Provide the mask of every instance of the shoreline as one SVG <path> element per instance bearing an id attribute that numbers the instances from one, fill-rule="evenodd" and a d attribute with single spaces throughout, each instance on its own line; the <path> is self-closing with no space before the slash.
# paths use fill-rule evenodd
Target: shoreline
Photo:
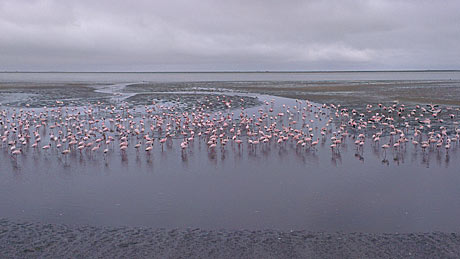
<path id="1" fill-rule="evenodd" d="M 290 258 L 404 258 L 408 257 L 421 258 L 458 258 L 460 254 L 460 233 L 443 233 L 439 232 L 429 233 L 381 234 L 371 233 L 331 233 L 300 231 L 291 231 L 287 232 L 272 230 L 238 230 L 234 231 L 218 230 L 186 229 L 157 229 L 145 227 L 109 227 L 75 226 L 29 222 L 16 222 L 0 218 L 0 253 L 2 257 L 14 258 L 37 257 L 110 258 L 118 257 L 135 258 Z"/>
<path id="2" fill-rule="evenodd" d="M 163 91 L 166 95 L 169 92 L 195 91 L 198 86 L 203 91 L 208 90 L 212 92 L 218 89 L 225 91 L 233 91 L 237 93 L 245 93 L 269 95 L 294 99 L 304 99 L 319 103 L 333 103 L 360 109 L 364 103 L 375 105 L 379 103 L 391 104 L 396 101 L 407 105 L 414 104 L 434 104 L 460 107 L 460 101 L 457 97 L 460 93 L 457 86 L 460 81 L 453 81 L 439 80 L 429 81 L 393 80 L 389 81 L 375 80 L 365 81 L 347 81 L 343 82 L 329 81 L 308 82 L 304 81 L 191 81 L 165 82 L 151 82 L 123 83 L 127 86 L 119 92 L 131 94 L 135 93 L 139 95 L 152 95 L 151 92 Z M 111 93 L 101 93 L 96 90 L 95 85 L 109 87 L 118 83 L 88 83 L 78 82 L 70 83 L 60 82 L 50 83 L 14 82 L 4 83 L 0 82 L 0 93 L 18 93 L 29 92 L 40 94 L 46 90 L 55 90 L 54 92 L 66 99 L 69 92 L 78 89 L 77 96 L 84 98 L 100 98 L 109 97 Z"/>

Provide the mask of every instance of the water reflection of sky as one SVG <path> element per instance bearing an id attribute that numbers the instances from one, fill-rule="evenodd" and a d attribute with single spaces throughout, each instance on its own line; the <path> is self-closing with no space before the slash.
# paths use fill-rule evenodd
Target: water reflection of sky
<path id="1" fill-rule="evenodd" d="M 156 142 L 153 151 L 149 154 L 131 149 L 123 155 L 116 149 L 106 157 L 101 154 L 93 155 L 73 153 L 65 159 L 52 152 L 29 152 L 16 160 L 12 159 L 7 150 L 2 148 L 0 154 L 0 217 L 72 224 L 153 226 L 166 228 L 197 227 L 208 229 L 305 229 L 313 231 L 415 232 L 440 231 L 459 231 L 458 217 L 460 210 L 460 176 L 457 166 L 459 162 L 458 146 L 448 152 L 432 150 L 423 152 L 408 145 L 401 153 L 390 149 L 384 157 L 381 149 L 366 141 L 363 151 L 357 151 L 351 139 L 343 145 L 339 153 L 332 153 L 328 142 L 320 143 L 315 150 L 299 150 L 295 144 L 271 145 L 262 146 L 252 149 L 246 145 L 241 149 L 230 143 L 225 150 L 219 148 L 211 152 L 203 142 L 195 141 L 184 153 L 178 147 L 181 140 L 177 139 L 163 148 Z M 296 100 L 269 96 L 257 95 L 261 102 L 275 100 L 274 113 L 278 112 L 282 103 L 292 107 Z M 327 122 L 313 117 L 314 136 L 319 135 L 319 130 Z M 245 109 L 248 114 L 257 113 L 262 106 Z"/>

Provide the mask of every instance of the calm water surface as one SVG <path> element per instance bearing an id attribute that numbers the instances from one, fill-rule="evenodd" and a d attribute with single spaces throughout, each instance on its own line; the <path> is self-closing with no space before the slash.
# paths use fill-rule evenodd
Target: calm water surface
<path id="1" fill-rule="evenodd" d="M 317 151 L 299 152 L 293 144 L 281 148 L 272 146 L 252 150 L 245 146 L 241 151 L 234 144 L 210 153 L 205 143 L 196 142 L 184 153 L 177 147 L 181 140 L 176 140 L 175 144 L 162 148 L 157 142 L 151 155 L 131 149 L 125 156 L 115 149 L 107 158 L 101 153 L 93 155 L 73 153 L 65 159 L 52 152 L 29 152 L 15 161 L 4 146 L 0 150 L 0 217 L 56 223 L 122 226 L 147 226 L 165 228 L 197 227 L 207 229 L 304 229 L 314 231 L 410 232 L 445 231 L 449 232 L 460 231 L 460 155 L 457 147 L 447 153 L 443 150 L 423 153 L 409 145 L 404 154 L 394 161 L 395 154 L 390 150 L 384 163 L 381 150 L 374 151 L 371 143 L 367 141 L 364 151 L 358 155 L 352 142 L 342 148 L 339 155 L 332 154 L 328 144 L 319 145 Z M 105 74 L 0 74 L 0 81 L 81 81 L 102 82 L 174 80 L 225 80 L 230 74 Z M 284 78 L 304 80 L 319 80 L 327 75 L 279 74 L 243 74 L 237 76 L 243 80 L 263 78 L 267 80 Z M 459 73 L 395 74 L 391 77 L 422 77 L 428 80 L 449 77 L 460 79 Z M 294 99 L 251 94 L 263 102 L 275 99 L 275 112 L 282 109 L 281 105 L 295 106 Z M 351 77 L 388 77 L 388 74 L 366 73 L 362 75 L 339 73 L 326 76 L 335 80 Z M 327 121 L 313 118 L 312 127 L 322 128 Z M 248 114 L 257 113 L 263 104 L 246 109 Z M 314 134 L 320 134 L 316 128 Z"/>
<path id="2" fill-rule="evenodd" d="M 460 71 L 438 71 L 436 72 L 326 72 L 317 72 L 279 73 L 275 72 L 259 73 L 240 73 L 236 72 L 222 73 L 217 72 L 209 73 L 204 72 L 202 73 L 144 73 L 0 73 L 0 82 L 27 82 L 40 83 L 44 82 L 63 83 L 73 83 L 77 82 L 82 83 L 111 83 L 116 82 L 120 83 L 127 82 L 182 82 L 205 81 L 329 81 L 360 80 L 460 80 Z"/>

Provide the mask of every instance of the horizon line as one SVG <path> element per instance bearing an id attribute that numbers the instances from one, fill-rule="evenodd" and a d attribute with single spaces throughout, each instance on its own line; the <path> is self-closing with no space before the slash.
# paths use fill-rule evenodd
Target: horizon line
<path id="1" fill-rule="evenodd" d="M 19 71 L 21 70 L 13 71 L 6 70 L 4 71 L 0 71 L 0 73 L 348 73 L 371 72 L 460 72 L 460 69 L 402 69 L 400 70 L 246 70 L 248 71 L 242 70 L 243 71 L 235 70 L 224 70 L 220 71 L 216 70 L 202 71 L 51 71 L 32 71 L 34 70 L 26 71 Z"/>

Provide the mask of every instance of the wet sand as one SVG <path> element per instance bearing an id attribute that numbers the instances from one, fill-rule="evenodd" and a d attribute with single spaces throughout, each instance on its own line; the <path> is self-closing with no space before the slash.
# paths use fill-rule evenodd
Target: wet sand
<path id="1" fill-rule="evenodd" d="M 397 101 L 404 103 L 428 103 L 460 106 L 460 82 L 455 80 L 431 81 L 406 81 L 345 81 L 301 82 L 242 82 L 237 85 L 233 84 L 223 85 L 224 88 L 278 96 L 283 97 L 309 100 L 319 103 L 332 103 L 350 106 L 366 103 L 371 103 L 371 104 Z"/>
<path id="2" fill-rule="evenodd" d="M 129 95 L 135 93 L 132 97 L 125 100 L 136 105 L 145 105 L 153 98 L 158 97 L 159 93 L 190 91 L 211 92 L 223 90 L 247 93 L 261 94 L 312 101 L 318 103 L 333 103 L 355 108 L 361 107 L 365 104 L 390 103 L 397 102 L 408 104 L 436 104 L 452 106 L 460 106 L 460 81 L 456 80 L 401 80 L 397 81 L 385 80 L 373 80 L 369 81 L 319 81 L 315 82 L 307 81 L 228 81 L 192 82 L 155 82 L 127 83 L 120 93 Z M 109 104 L 115 100 L 110 100 L 111 93 L 105 93 L 97 89 L 111 84 L 96 83 L 92 84 L 77 83 L 0 83 L 0 92 L 4 99 L 0 98 L 0 102 L 9 106 L 19 106 L 29 103 L 30 107 L 55 106 L 55 100 L 62 100 L 64 105 L 79 105 L 83 102 L 95 103 L 99 101 Z M 7 98 L 12 94 L 23 94 L 21 101 L 11 101 Z M 169 99 L 173 100 L 179 97 L 172 94 Z"/>
<path id="3" fill-rule="evenodd" d="M 157 258 L 458 258 L 460 254 L 460 235 L 447 233 L 380 234 L 362 233 L 318 233 L 303 231 L 280 232 L 275 230 L 253 231 L 244 230 L 232 231 L 209 231 L 198 229 L 190 229 L 170 230 L 134 227 L 106 227 L 72 226 L 53 224 L 27 223 L 18 223 L 5 220 L 0 220 L 0 256 L 4 258 Z"/>

